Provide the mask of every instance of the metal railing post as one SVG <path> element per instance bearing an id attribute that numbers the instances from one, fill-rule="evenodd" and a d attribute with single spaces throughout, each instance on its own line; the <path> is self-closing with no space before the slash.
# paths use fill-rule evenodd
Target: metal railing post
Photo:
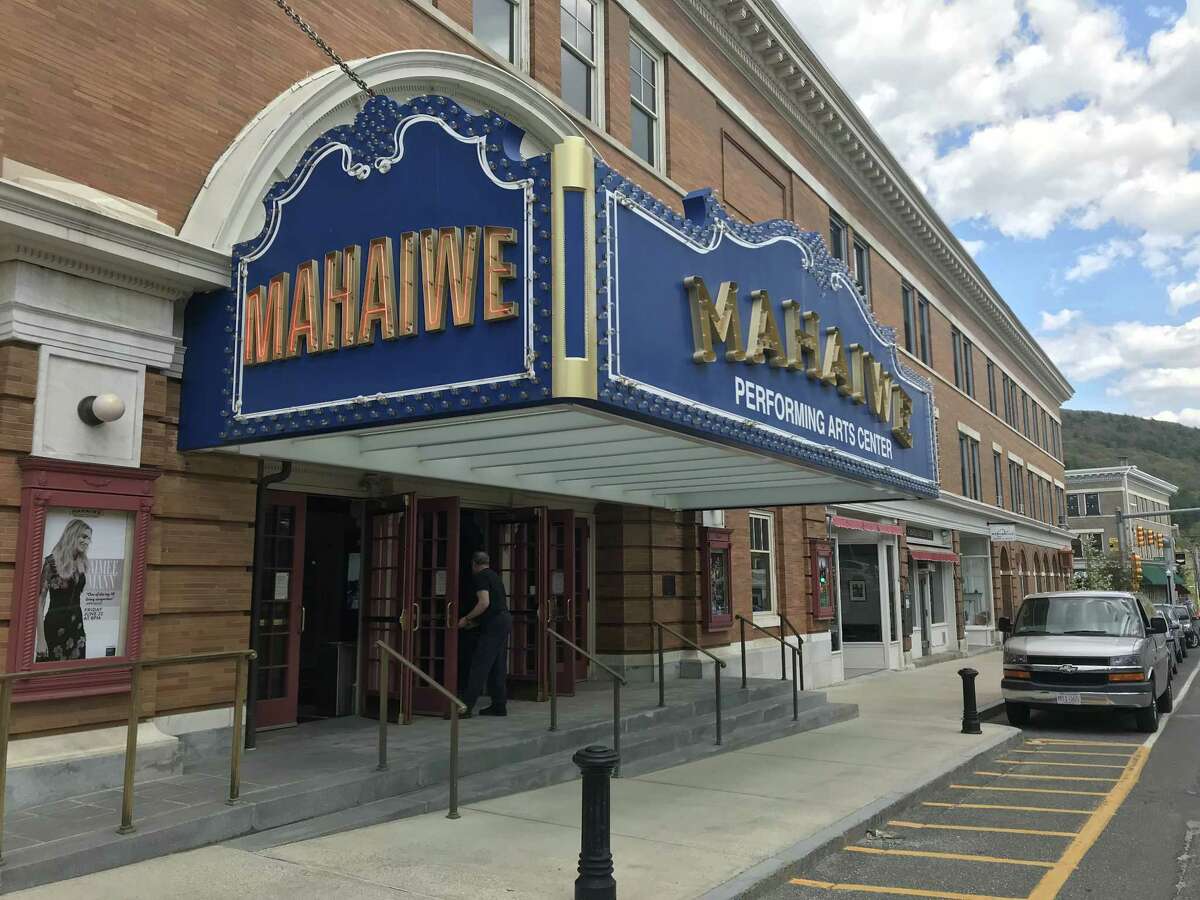
<path id="1" fill-rule="evenodd" d="M 449 790 L 449 810 L 446 818 L 453 819 L 459 819 L 458 804 L 459 744 L 459 708 L 455 702 L 450 702 L 450 733 Z"/>
<path id="2" fill-rule="evenodd" d="M 613 746 L 613 750 L 617 757 L 616 764 L 613 771 L 613 777 L 620 777 L 620 771 L 619 757 L 620 753 L 620 693 L 621 685 L 619 681 L 614 678 L 613 683 L 613 727 L 614 733 Z"/>
<path id="3" fill-rule="evenodd" d="M 10 729 L 12 681 L 6 679 L 0 685 L 0 864 L 3 864 L 2 849 L 3 827 L 5 806 L 6 788 L 7 757 Z"/>
<path id="4" fill-rule="evenodd" d="M 664 633 L 662 627 L 658 625 L 657 630 L 659 696 L 659 707 L 665 707 L 665 689 L 664 666 Z"/>
<path id="5" fill-rule="evenodd" d="M 787 652 L 785 632 L 782 623 L 779 628 L 780 635 L 784 637 L 784 640 L 781 644 L 781 648 L 780 652 L 781 656 L 781 680 L 787 681 Z"/>
<path id="6" fill-rule="evenodd" d="M 803 660 L 803 640 L 797 633 L 797 649 L 799 672 L 799 688 L 802 692 L 804 689 Z"/>
<path id="7" fill-rule="evenodd" d="M 140 706 L 142 662 L 135 662 L 131 669 L 131 683 L 127 730 L 127 739 L 124 770 L 121 823 L 117 831 L 121 834 L 133 833 L 134 776 L 135 772 L 138 723 Z"/>
<path id="8" fill-rule="evenodd" d="M 557 670 L 555 638 L 553 631 L 548 629 L 546 634 L 548 664 L 550 669 L 549 678 L 550 724 L 549 731 L 553 732 L 557 731 Z"/>
<path id="9" fill-rule="evenodd" d="M 715 712 L 716 720 L 715 724 L 716 742 L 719 747 L 722 743 L 722 709 L 721 686 L 721 665 L 718 661 L 715 665 L 714 677 L 715 687 Z"/>
<path id="10" fill-rule="evenodd" d="M 797 655 L 794 650 L 791 655 L 792 657 L 792 675 L 793 697 L 793 720 L 798 721 L 798 681 L 797 676 L 798 666 Z"/>
<path id="11" fill-rule="evenodd" d="M 387 729 L 390 688 L 389 669 L 389 659 L 386 651 L 379 649 L 379 715 L 378 748 L 378 760 L 377 771 L 384 771 L 388 769 L 387 756 Z"/>
<path id="12" fill-rule="evenodd" d="M 229 796 L 227 803 L 234 804 L 238 802 L 240 794 L 240 773 L 243 738 L 243 716 L 247 693 L 247 657 L 239 656 L 235 661 L 235 696 L 233 714 Z"/>
<path id="13" fill-rule="evenodd" d="M 742 689 L 747 689 L 746 652 L 745 620 L 739 617 L 740 643 L 741 669 L 741 683 Z"/>

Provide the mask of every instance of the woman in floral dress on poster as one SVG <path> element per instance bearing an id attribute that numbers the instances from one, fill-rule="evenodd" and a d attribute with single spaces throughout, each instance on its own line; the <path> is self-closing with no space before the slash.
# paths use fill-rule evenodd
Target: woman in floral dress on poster
<path id="1" fill-rule="evenodd" d="M 85 586 L 88 561 L 87 553 L 92 537 L 92 528 L 80 519 L 72 519 L 65 527 L 62 534 L 43 564 L 40 581 L 36 652 L 36 662 L 47 662 L 86 659 L 86 635 L 84 627 L 81 600 Z"/>

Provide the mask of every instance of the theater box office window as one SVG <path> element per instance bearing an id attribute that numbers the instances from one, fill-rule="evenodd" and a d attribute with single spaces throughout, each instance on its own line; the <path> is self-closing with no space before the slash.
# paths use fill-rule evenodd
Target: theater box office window
<path id="1" fill-rule="evenodd" d="M 128 670 L 87 671 L 95 664 L 138 660 L 141 648 L 147 547 L 155 471 L 126 470 L 34 458 L 21 460 L 22 480 L 20 531 L 15 582 L 12 630 L 8 648 L 8 671 L 36 671 L 54 668 L 77 668 L 80 674 L 16 683 L 15 699 L 37 699 L 90 695 L 128 690 L 130 676 Z"/>
<path id="2" fill-rule="evenodd" d="M 821 237 L 782 220 L 747 226 L 732 219 L 707 190 L 687 196 L 679 213 L 606 166 L 580 138 L 567 138 L 546 154 L 522 155 L 522 128 L 495 113 L 469 111 L 450 98 L 430 95 L 402 103 L 374 96 L 351 125 L 326 132 L 307 149 L 293 174 L 267 192 L 264 230 L 234 249 L 232 284 L 225 292 L 194 297 L 187 305 L 180 433 L 181 450 L 219 449 L 419 479 L 501 488 L 591 501 L 679 509 L 923 498 L 938 494 L 931 386 L 898 358 L 893 332 L 874 321 L 844 264 L 829 255 Z M 715 594 L 705 606 L 707 627 L 721 629 L 731 605 Z"/>

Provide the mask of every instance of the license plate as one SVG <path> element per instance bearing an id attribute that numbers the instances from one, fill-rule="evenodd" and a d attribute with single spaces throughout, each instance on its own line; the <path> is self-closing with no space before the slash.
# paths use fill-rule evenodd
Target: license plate
<path id="1" fill-rule="evenodd" d="M 1056 694 L 1056 702 L 1060 705 L 1081 705 L 1081 694 L 1077 693 Z"/>

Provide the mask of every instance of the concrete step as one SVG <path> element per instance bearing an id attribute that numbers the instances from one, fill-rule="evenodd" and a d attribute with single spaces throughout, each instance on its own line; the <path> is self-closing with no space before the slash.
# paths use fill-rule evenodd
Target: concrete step
<path id="1" fill-rule="evenodd" d="M 417 765 L 407 764 L 396 737 L 388 771 L 359 768 L 255 792 L 233 806 L 218 802 L 144 819 L 133 835 L 117 835 L 113 827 L 8 852 L 0 875 L 0 894 L 236 838 L 247 849 L 260 849 L 333 832 L 448 808 L 448 756 L 426 759 Z M 793 723 L 791 682 L 752 681 L 746 690 L 731 678 L 722 691 L 723 747 L 714 746 L 714 696 L 626 713 L 621 716 L 621 765 L 628 774 L 649 771 L 856 716 L 855 706 L 828 703 L 821 692 L 803 692 L 799 697 L 800 720 Z M 585 745 L 612 743 L 612 722 L 570 723 L 570 698 L 561 699 L 559 732 L 533 731 L 493 747 L 479 748 L 460 754 L 459 803 L 464 805 L 573 779 L 579 774 L 570 756 Z M 671 683 L 667 685 L 667 703 L 671 704 Z"/>

